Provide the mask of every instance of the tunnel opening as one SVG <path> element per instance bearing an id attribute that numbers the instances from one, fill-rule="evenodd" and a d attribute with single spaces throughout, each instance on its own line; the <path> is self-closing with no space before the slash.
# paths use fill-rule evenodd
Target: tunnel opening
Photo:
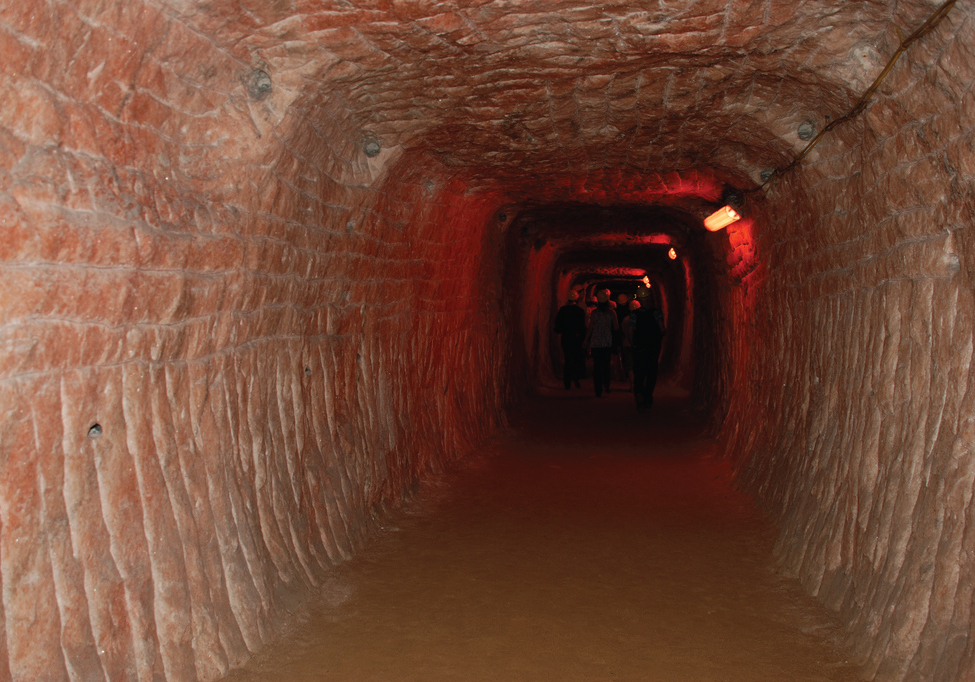
<path id="1" fill-rule="evenodd" d="M 747 314 L 738 293 L 747 290 L 749 279 L 759 268 L 752 235 L 752 218 L 715 234 L 702 228 L 702 217 L 713 211 L 719 191 L 684 199 L 682 205 L 594 204 L 571 203 L 527 208 L 515 214 L 507 239 L 505 287 L 513 305 L 509 315 L 524 363 L 515 373 L 530 376 L 534 387 L 558 385 L 563 361 L 558 336 L 553 332 L 554 316 L 572 290 L 581 293 L 584 302 L 597 289 L 609 287 L 614 298 L 620 293 L 634 294 L 649 282 L 649 298 L 662 312 L 667 329 L 661 354 L 661 379 L 687 391 L 692 408 L 709 415 L 712 428 L 720 426 L 722 408 L 730 400 L 727 381 L 737 341 L 728 325 L 731 319 Z"/>

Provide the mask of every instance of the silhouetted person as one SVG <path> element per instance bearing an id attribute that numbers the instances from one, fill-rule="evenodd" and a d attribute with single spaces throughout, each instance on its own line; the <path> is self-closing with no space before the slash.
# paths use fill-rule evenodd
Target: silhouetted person
<path id="1" fill-rule="evenodd" d="M 597 303 L 595 297 L 596 295 L 595 290 L 586 295 L 585 304 L 585 318 L 586 326 L 588 327 L 590 323 L 590 317 L 592 313 L 596 308 Z"/>
<path id="2" fill-rule="evenodd" d="M 559 334 L 564 358 L 563 376 L 565 390 L 570 389 L 573 382 L 578 389 L 585 372 L 585 352 L 583 346 L 587 331 L 586 324 L 586 313 L 578 304 L 579 295 L 575 290 L 568 294 L 568 303 L 560 308 L 555 318 L 554 331 Z"/>
<path id="3" fill-rule="evenodd" d="M 620 293 L 617 298 L 617 304 L 616 309 L 618 320 L 622 325 L 623 319 L 629 315 L 629 299 L 628 295 L 624 293 Z"/>
<path id="4" fill-rule="evenodd" d="M 610 392 L 610 365 L 612 353 L 614 332 L 619 331 L 618 323 L 615 312 L 609 306 L 609 297 L 605 290 L 597 293 L 597 305 L 590 315 L 590 321 L 587 332 L 585 346 L 591 350 L 593 358 L 593 376 L 595 395 L 600 398 L 604 390 Z"/>
<path id="5" fill-rule="evenodd" d="M 647 409 L 652 406 L 654 389 L 657 379 L 659 357 L 665 332 L 664 319 L 659 310 L 652 306 L 648 298 L 646 307 L 636 300 L 630 305 L 637 304 L 631 311 L 628 320 L 632 336 L 634 384 L 633 390 L 638 409 Z"/>
<path id="6" fill-rule="evenodd" d="M 620 330 L 619 334 L 620 346 L 620 364 L 624 380 L 630 388 L 631 386 L 632 354 L 631 343 L 632 339 L 627 337 L 625 331 L 627 327 L 626 321 L 630 313 L 629 302 L 629 298 L 626 294 L 622 293 L 617 296 L 617 306 L 616 310 L 618 322 Z"/>

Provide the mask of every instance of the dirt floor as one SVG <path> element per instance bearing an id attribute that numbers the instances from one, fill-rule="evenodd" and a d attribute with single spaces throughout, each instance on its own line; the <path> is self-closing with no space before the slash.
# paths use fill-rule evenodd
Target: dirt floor
<path id="1" fill-rule="evenodd" d="M 584 390 L 548 390 L 519 410 L 510 429 L 452 471 L 423 486 L 414 500 L 404 506 L 355 560 L 334 570 L 317 604 L 286 639 L 256 656 L 248 668 L 226 678 L 235 682 L 300 682 L 324 680 L 401 681 L 729 681 L 851 682 L 861 679 L 831 644 L 837 632 L 829 616 L 772 569 L 772 530 L 747 499 L 732 488 L 729 465 L 718 458 L 715 444 L 699 435 L 698 421 L 675 392 L 663 389 L 650 413 L 637 413 L 630 395 L 618 390 L 598 400 Z"/>

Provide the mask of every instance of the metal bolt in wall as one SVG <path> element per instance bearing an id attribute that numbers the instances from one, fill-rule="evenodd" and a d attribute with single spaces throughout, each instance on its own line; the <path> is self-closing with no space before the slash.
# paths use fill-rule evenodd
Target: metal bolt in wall
<path id="1" fill-rule="evenodd" d="M 363 145 L 363 150 L 367 157 L 372 158 L 378 156 L 381 150 L 381 146 L 379 142 L 375 140 L 367 140 Z"/>
<path id="2" fill-rule="evenodd" d="M 263 100 L 271 93 L 272 85 L 270 77 L 268 73 L 261 69 L 255 69 L 249 73 L 245 79 L 245 83 L 249 96 L 253 99 L 257 101 Z"/>

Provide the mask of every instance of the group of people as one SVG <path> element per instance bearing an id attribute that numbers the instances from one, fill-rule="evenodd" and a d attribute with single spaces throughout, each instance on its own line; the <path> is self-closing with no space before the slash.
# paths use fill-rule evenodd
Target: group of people
<path id="1" fill-rule="evenodd" d="M 647 409 L 652 405 L 660 352 L 665 331 L 664 318 L 660 311 L 653 306 L 646 290 L 641 289 L 633 300 L 621 293 L 613 303 L 609 288 L 596 292 L 595 301 L 584 302 L 577 290 L 570 291 L 567 303 L 560 308 L 556 316 L 554 331 L 559 334 L 564 357 L 564 386 L 567 391 L 574 385 L 579 389 L 586 372 L 586 354 L 590 352 L 593 362 L 593 381 L 596 397 L 610 392 L 612 356 L 619 354 L 623 371 L 628 382 L 632 373 L 633 391 L 638 408 Z"/>

